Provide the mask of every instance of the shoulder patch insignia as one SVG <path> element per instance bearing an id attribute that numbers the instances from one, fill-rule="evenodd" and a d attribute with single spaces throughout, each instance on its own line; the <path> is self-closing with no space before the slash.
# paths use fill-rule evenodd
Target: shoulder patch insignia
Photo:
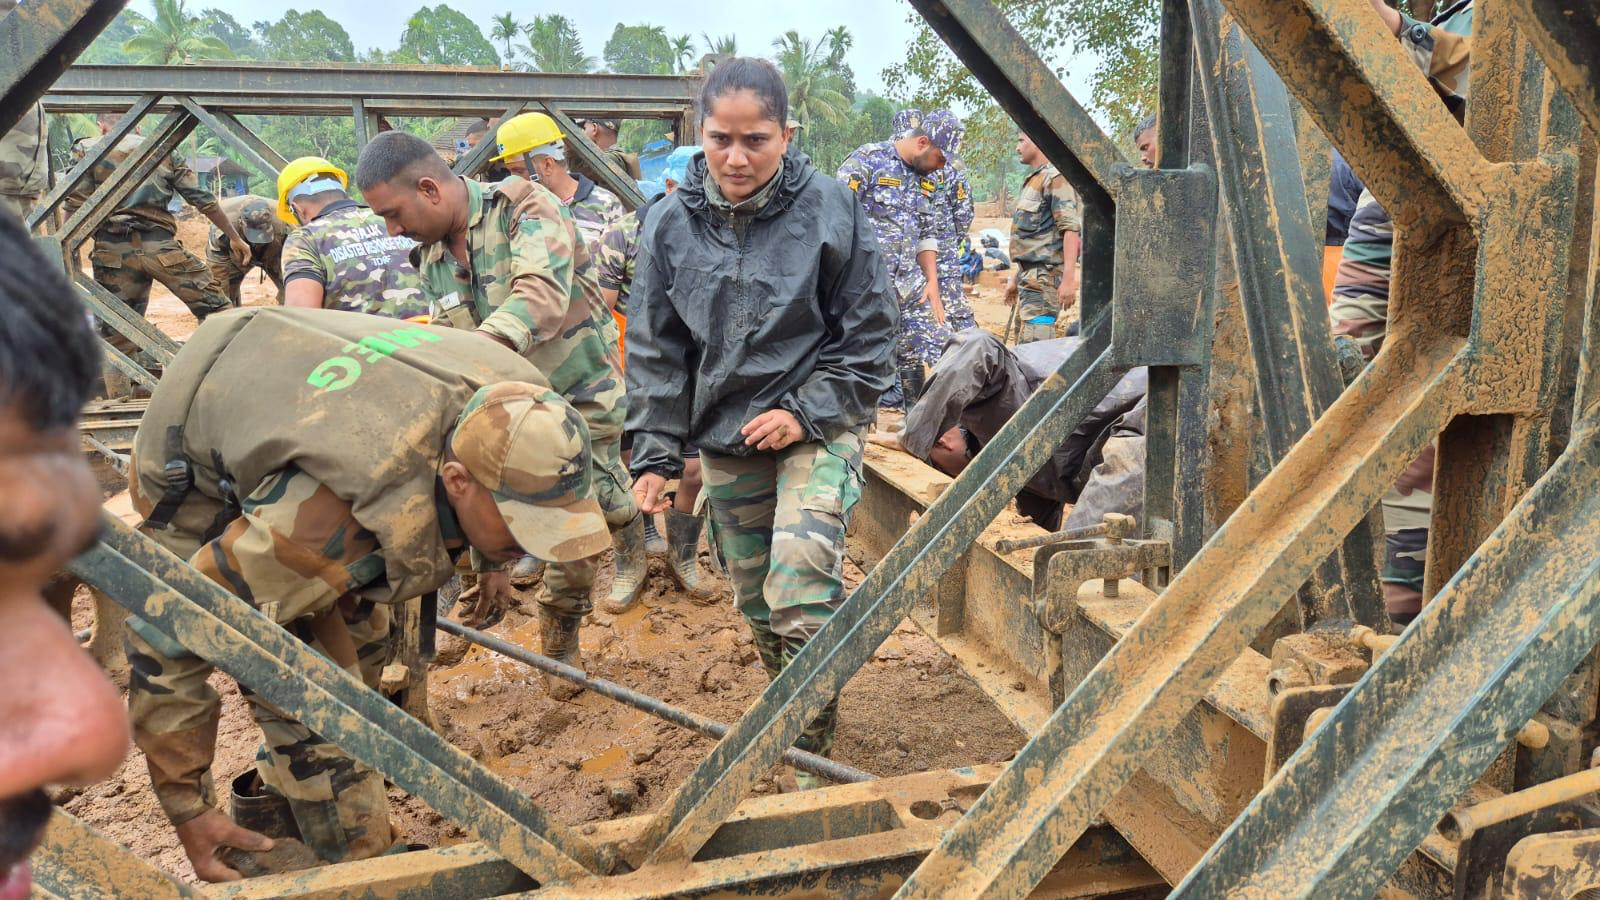
<path id="1" fill-rule="evenodd" d="M 965 201 L 967 197 L 967 193 L 965 185 L 958 183 L 956 187 L 956 191 L 955 196 L 958 201 Z"/>
<path id="2" fill-rule="evenodd" d="M 924 195 L 931 196 L 937 186 L 936 183 L 928 179 L 922 179 L 920 182 L 920 187 Z"/>
<path id="3" fill-rule="evenodd" d="M 858 174 L 851 174 L 848 179 L 847 184 L 848 188 L 854 192 L 858 192 L 862 184 L 862 180 Z"/>
<path id="4" fill-rule="evenodd" d="M 881 176 L 876 179 L 876 184 L 880 186 L 895 187 L 900 187 L 903 183 L 901 179 L 889 176 Z"/>

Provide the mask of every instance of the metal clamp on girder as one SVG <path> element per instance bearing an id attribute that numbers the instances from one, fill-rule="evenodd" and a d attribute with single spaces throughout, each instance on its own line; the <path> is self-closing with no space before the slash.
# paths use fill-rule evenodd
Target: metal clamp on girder
<path id="1" fill-rule="evenodd" d="M 1119 163 L 1112 170 L 1116 215 L 1115 265 L 1112 333 L 1113 363 L 1129 366 L 1192 366 L 1201 364 L 1209 354 L 1212 329 L 1211 309 L 1207 297 L 1215 262 L 1212 231 L 1217 219 L 1217 179 L 1212 168 L 1196 165 L 1182 170 L 1146 170 Z"/>

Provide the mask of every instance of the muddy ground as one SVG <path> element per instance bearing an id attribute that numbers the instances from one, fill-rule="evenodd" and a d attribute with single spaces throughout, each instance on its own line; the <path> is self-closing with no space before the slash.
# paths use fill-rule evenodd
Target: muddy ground
<path id="1" fill-rule="evenodd" d="M 711 748 L 712 742 L 591 693 L 563 703 L 549 699 L 536 672 L 440 633 L 440 659 L 431 674 L 430 706 L 447 739 L 520 788 L 563 823 L 576 824 L 656 809 Z M 1006 760 L 1024 739 L 950 659 L 912 625 L 904 622 L 848 684 L 842 695 L 836 759 L 880 776 Z M 620 617 L 597 612 L 584 625 L 582 643 L 588 671 L 710 718 L 732 723 L 756 700 L 768 681 L 722 579 L 715 577 L 716 599 L 703 606 L 670 589 L 663 562 L 655 559 L 645 602 Z M 192 879 L 191 869 L 152 795 L 143 759 L 135 750 L 114 778 L 89 788 L 60 794 L 65 808 L 169 872 Z M 220 788 L 251 764 L 259 734 L 232 681 L 219 674 L 212 679 L 224 702 L 214 774 Z M 468 835 L 417 800 L 393 788 L 390 802 L 405 840 L 439 846 L 466 840 Z M 167 333 L 180 340 L 192 333 L 196 322 L 179 301 L 157 284 L 148 315 Z M 538 649 L 533 587 L 521 591 L 522 604 L 492 631 L 523 646 Z M 1008 309 L 1001 301 L 1001 275 L 986 272 L 973 297 L 980 324 L 998 332 L 1004 327 Z M 245 305 L 271 304 L 276 293 L 271 283 L 252 272 L 244 284 Z M 192 216 L 181 223 L 180 237 L 191 250 L 203 250 L 206 222 Z M 88 605 L 81 597 L 74 627 L 88 626 Z M 777 790 L 771 773 L 755 789 L 758 794 Z M 847 582 L 857 584 L 863 573 L 848 564 Z M 610 581 L 609 565 L 596 589 L 602 596 Z M 974 229 L 1006 224 L 997 220 L 979 220 Z"/>

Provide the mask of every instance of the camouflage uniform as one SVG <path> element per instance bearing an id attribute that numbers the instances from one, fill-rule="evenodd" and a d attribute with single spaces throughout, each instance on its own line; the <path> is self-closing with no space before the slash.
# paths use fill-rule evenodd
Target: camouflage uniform
<path id="1" fill-rule="evenodd" d="M 616 324 L 601 298 L 589 249 L 579 237 L 573 213 L 545 187 L 516 177 L 490 186 L 466 181 L 469 200 L 467 242 L 471 268 L 460 265 L 443 242 L 420 246 L 411 252 L 428 297 L 439 311 L 434 320 L 476 329 L 506 341 L 547 375 L 552 386 L 584 415 L 591 435 L 593 475 L 598 499 L 613 530 L 628 524 L 639 514 L 621 459 L 621 438 L 624 398 Z M 592 610 L 590 592 L 597 568 L 596 559 L 550 565 L 544 579 L 550 595 L 539 598 L 559 614 L 583 616 Z"/>
<path id="2" fill-rule="evenodd" d="M 390 236 L 382 218 L 348 198 L 328 204 L 314 219 L 289 233 L 282 248 L 283 282 L 310 277 L 324 286 L 323 307 L 401 318 L 427 315 L 430 309 L 409 254 L 416 245 L 410 238 Z"/>
<path id="3" fill-rule="evenodd" d="M 579 184 L 572 201 L 567 204 L 573 214 L 579 234 L 587 244 L 591 258 L 599 259 L 602 239 L 606 231 L 627 211 L 616 195 L 583 176 L 578 176 Z"/>
<path id="4" fill-rule="evenodd" d="M 36 104 L 32 110 L 25 114 L 12 129 L 0 138 L 0 208 L 24 220 L 47 187 L 49 165 L 44 112 L 41 105 Z"/>
<path id="5" fill-rule="evenodd" d="M 196 175 L 175 155 L 158 165 L 148 180 L 96 228 L 91 258 L 95 280 L 142 317 L 146 311 L 152 280 L 160 280 L 200 320 L 231 305 L 220 291 L 207 265 L 189 251 L 176 239 L 176 222 L 168 207 L 176 194 L 204 214 L 218 209 L 216 198 L 201 186 Z M 66 200 L 68 214 L 83 204 L 123 161 L 143 144 L 142 136 L 128 135 L 105 157 Z M 133 352 L 135 346 L 120 334 L 107 330 L 107 339 L 124 352 Z"/>
<path id="6" fill-rule="evenodd" d="M 937 187 L 932 175 L 921 174 L 903 161 L 891 140 L 863 146 L 852 153 L 841 166 L 836 176 L 855 192 L 871 220 L 900 307 L 900 327 L 896 358 L 902 368 L 916 364 L 932 364 L 938 360 L 949 331 L 937 322 L 929 305 L 922 298 L 927 281 L 916 257 L 920 252 L 940 249 L 931 200 Z"/>
<path id="7" fill-rule="evenodd" d="M 1018 316 L 1022 323 L 1019 344 L 1054 337 L 1055 321 L 1062 311 L 1056 297 L 1063 274 L 1062 237 L 1068 231 L 1081 232 L 1081 212 L 1078 197 L 1054 165 L 1046 163 L 1030 172 L 1021 189 L 1013 217 L 1010 248 L 1013 261 L 1017 264 Z"/>
<path id="8" fill-rule="evenodd" d="M 213 225 L 210 231 L 206 251 L 206 259 L 212 277 L 218 285 L 224 288 L 233 307 L 241 306 L 241 284 L 251 267 L 259 267 L 272 281 L 277 288 L 279 305 L 283 299 L 283 281 L 281 271 L 281 257 L 288 228 L 276 215 L 275 204 L 265 198 L 247 194 L 224 199 L 220 204 L 224 214 L 247 243 L 251 244 L 252 260 L 246 267 L 240 268 L 233 259 L 227 237 Z"/>
<path id="9" fill-rule="evenodd" d="M 456 332 L 325 310 L 253 308 L 207 321 L 185 346 L 161 380 L 135 439 L 129 491 L 151 537 L 328 657 L 336 656 L 319 638 L 346 624 L 358 658 L 348 670 L 374 685 L 388 652 L 390 606 L 435 589 L 449 578 L 466 538 L 436 482 L 447 441 L 463 462 L 485 459 L 484 423 L 507 441 L 490 405 L 521 396 L 555 413 L 542 418 L 531 451 L 582 469 L 586 434 L 579 415 L 550 391 L 538 369 L 500 346 Z M 216 807 L 211 771 L 221 704 L 207 681 L 215 667 L 137 617 L 128 636 L 130 719 L 164 812 L 176 826 Z M 383 777 L 245 689 L 265 739 L 256 764 L 265 787 L 287 799 L 302 837 L 324 860 L 359 859 L 382 853 L 393 844 Z M 500 480 L 473 473 L 496 491 L 509 474 L 528 478 L 527 494 L 555 486 L 523 465 L 502 464 Z M 604 539 L 597 508 L 575 511 L 574 530 L 550 528 L 569 537 L 584 529 Z M 193 477 L 190 489 L 171 491 L 165 468 L 176 459 L 186 462 Z M 497 460 L 525 459 L 530 446 L 498 451 Z M 579 500 L 593 491 L 581 474 L 571 487 Z M 468 412 L 482 408 L 489 417 L 468 422 Z"/>
<path id="10" fill-rule="evenodd" d="M 1387 330 L 1389 291 L 1392 274 L 1394 221 L 1369 191 L 1363 189 L 1351 217 L 1335 280 L 1330 311 L 1335 335 L 1351 339 L 1369 361 L 1380 349 Z M 1431 445 L 1410 465 L 1419 488 L 1392 487 L 1382 501 L 1387 549 L 1382 578 L 1391 614 L 1405 617 L 1420 610 L 1427 545 L 1433 504 L 1432 479 L 1435 451 Z M 1454 115 L 1463 117 L 1469 91 L 1470 58 L 1473 0 L 1459 0 L 1435 16 L 1431 23 L 1423 23 L 1403 14 L 1398 38 L 1409 56 L 1427 74 L 1435 90 Z"/>
<path id="11" fill-rule="evenodd" d="M 610 149 L 601 151 L 602 157 L 610 164 L 630 178 L 636 181 L 643 177 L 638 155 L 622 151 L 619 147 L 614 146 Z M 597 174 L 574 153 L 567 151 L 566 158 L 570 161 L 569 172 L 575 176 L 581 175 L 593 181 L 598 181 Z"/>
<path id="12" fill-rule="evenodd" d="M 863 428 L 854 428 L 831 440 L 797 442 L 780 451 L 739 457 L 703 452 L 704 502 L 709 511 L 710 545 L 731 582 L 735 606 L 749 620 L 765 668 L 774 678 L 845 601 L 843 574 L 845 531 L 862 487 Z M 837 710 L 836 696 L 794 745 L 825 756 L 832 748 Z"/>
<path id="13" fill-rule="evenodd" d="M 953 332 L 976 326 L 976 322 L 963 287 L 961 260 L 961 241 L 969 233 L 975 214 L 970 183 L 964 174 L 962 161 L 957 157 L 937 173 L 937 186 L 934 198 L 935 221 L 939 240 L 938 271 L 940 291 L 949 329 Z"/>

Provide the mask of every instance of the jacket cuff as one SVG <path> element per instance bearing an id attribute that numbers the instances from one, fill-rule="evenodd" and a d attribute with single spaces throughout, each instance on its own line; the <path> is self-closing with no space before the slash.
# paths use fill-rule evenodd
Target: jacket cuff
<path id="1" fill-rule="evenodd" d="M 916 244 L 916 253 L 920 254 L 922 252 L 930 250 L 936 252 L 939 250 L 939 242 L 937 238 L 925 238 Z"/>
<path id="2" fill-rule="evenodd" d="M 794 415 L 810 441 L 818 441 L 825 440 L 822 432 L 800 405 L 794 391 L 783 396 L 779 401 L 779 407 Z"/>
<path id="3" fill-rule="evenodd" d="M 498 311 L 491 315 L 478 327 L 477 331 L 505 340 L 520 354 L 526 354 L 533 345 L 533 334 L 530 328 L 514 316 Z"/>

